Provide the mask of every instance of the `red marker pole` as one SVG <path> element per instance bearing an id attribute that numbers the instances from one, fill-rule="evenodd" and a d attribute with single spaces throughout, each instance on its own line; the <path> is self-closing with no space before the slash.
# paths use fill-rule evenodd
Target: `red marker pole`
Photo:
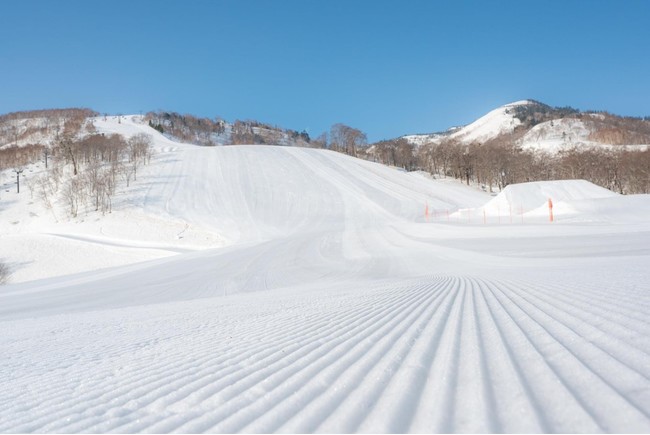
<path id="1" fill-rule="evenodd" d="M 548 199 L 549 217 L 549 221 L 552 222 L 554 221 L 553 210 L 553 203 L 551 198 Z"/>

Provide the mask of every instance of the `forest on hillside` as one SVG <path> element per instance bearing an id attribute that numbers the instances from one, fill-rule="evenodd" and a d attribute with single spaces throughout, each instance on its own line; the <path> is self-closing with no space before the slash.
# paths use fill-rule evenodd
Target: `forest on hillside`
<path id="1" fill-rule="evenodd" d="M 327 149 L 411 171 L 425 171 L 436 177 L 453 177 L 491 192 L 515 183 L 562 179 L 583 179 L 622 194 L 650 193 L 650 149 L 628 149 L 624 147 L 576 147 L 555 153 L 522 149 L 517 143 L 526 130 L 520 129 L 509 135 L 502 135 L 486 142 L 465 144 L 451 138 L 416 146 L 402 137 L 369 144 L 365 133 L 358 129 L 339 123 L 315 138 L 310 138 L 307 133 L 273 126 L 256 121 L 237 121 L 229 123 L 219 118 L 214 119 L 202 118 L 170 112 L 151 112 L 143 118 L 151 127 L 176 140 L 207 146 L 230 144 L 274 144 Z M 17 169 L 40 160 L 47 164 L 48 156 L 58 156 L 48 180 L 36 181 L 41 196 L 47 200 L 56 190 L 69 189 L 65 195 L 72 215 L 76 214 L 80 204 L 86 203 L 103 212 L 110 210 L 110 199 L 118 179 L 127 184 L 136 176 L 138 166 L 151 157 L 151 143 L 142 137 L 130 141 L 118 135 L 105 136 L 95 133 L 91 118 L 99 114 L 89 109 L 56 109 L 0 115 L 0 170 Z M 611 143 L 650 142 L 650 121 L 633 118 L 625 118 L 603 113 L 598 116 L 589 113 L 589 119 L 598 124 L 592 134 Z M 569 108 L 551 109 L 532 105 L 517 115 L 531 125 L 547 120 L 552 116 L 586 116 Z"/>
<path id="2" fill-rule="evenodd" d="M 401 167 L 407 170 L 423 170 L 435 176 L 454 177 L 468 184 L 473 183 L 481 185 L 488 191 L 499 190 L 510 184 L 537 181 L 565 179 L 583 179 L 622 194 L 650 193 L 650 149 L 640 150 L 629 150 L 625 148 L 586 148 L 576 147 L 556 153 L 539 151 L 523 150 L 513 142 L 498 138 L 485 143 L 465 145 L 455 141 L 427 144 L 417 147 L 403 139 L 398 139 L 378 142 L 358 153 L 360 157 L 386 164 Z"/>

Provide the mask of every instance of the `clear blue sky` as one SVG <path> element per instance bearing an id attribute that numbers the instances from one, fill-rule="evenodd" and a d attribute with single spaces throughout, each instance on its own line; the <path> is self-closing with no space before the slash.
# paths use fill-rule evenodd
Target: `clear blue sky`
<path id="1" fill-rule="evenodd" d="M 636 116 L 650 115 L 650 1 L 617 0 L 609 1 L 362 1 L 358 0 L 248 1 L 126 1 L 116 0 L 4 1 L 0 9 L 0 113 L 22 110 L 59 107 L 90 107 L 102 113 L 135 113 L 161 109 L 229 120 L 253 119 L 317 135 L 339 121 L 365 131 L 371 141 L 412 133 L 437 131 L 469 122 L 496 107 L 515 100 L 533 98 L 554 106 L 570 106 Z"/>

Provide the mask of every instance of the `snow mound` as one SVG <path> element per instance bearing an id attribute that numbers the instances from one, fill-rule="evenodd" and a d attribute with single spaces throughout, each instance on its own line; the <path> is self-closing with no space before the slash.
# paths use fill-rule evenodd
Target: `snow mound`
<path id="1" fill-rule="evenodd" d="M 616 195 L 616 196 L 593 199 L 589 199 L 572 201 L 561 201 L 554 204 L 553 212 L 562 222 L 605 222 L 619 224 L 623 224 L 639 222 L 650 222 L 650 195 Z M 548 206 L 544 205 L 536 209 L 529 213 L 530 216 L 548 216 Z"/>
<path id="2" fill-rule="evenodd" d="M 620 196 L 611 191 L 584 180 L 556 180 L 554 181 L 545 181 L 516 184 L 507 186 L 501 193 L 482 207 L 487 215 L 506 214 L 512 211 L 516 213 L 527 212 L 543 207 L 548 213 L 547 202 L 550 198 L 555 205 L 560 202 L 573 203 L 577 201 Z"/>

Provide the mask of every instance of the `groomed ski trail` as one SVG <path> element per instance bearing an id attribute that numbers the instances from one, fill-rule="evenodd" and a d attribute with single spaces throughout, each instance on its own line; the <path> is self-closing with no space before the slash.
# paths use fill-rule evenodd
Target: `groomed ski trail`
<path id="1" fill-rule="evenodd" d="M 307 299 L 289 291 L 261 296 L 259 306 L 248 305 L 243 298 L 211 299 L 77 314 L 73 319 L 60 318 L 60 330 L 49 330 L 52 318 L 18 320 L 13 323 L 13 338 L 2 343 L 5 355 L 0 406 L 11 419 L 0 418 L 0 431 L 41 432 L 502 432 L 644 431 L 650 428 L 650 347 L 647 342 L 650 326 L 645 320 L 630 326 L 628 319 L 642 315 L 648 300 L 612 302 L 612 310 L 599 310 L 590 300 L 605 297 L 587 287 L 542 287 L 520 282 L 504 282 L 464 276 L 433 276 L 411 282 L 391 283 L 355 290 L 316 291 Z M 39 406 L 30 406 L 33 385 L 39 385 Z M 41 361 L 31 361 L 29 348 L 41 348 Z M 77 367 L 74 382 L 66 377 L 66 366 Z"/>

